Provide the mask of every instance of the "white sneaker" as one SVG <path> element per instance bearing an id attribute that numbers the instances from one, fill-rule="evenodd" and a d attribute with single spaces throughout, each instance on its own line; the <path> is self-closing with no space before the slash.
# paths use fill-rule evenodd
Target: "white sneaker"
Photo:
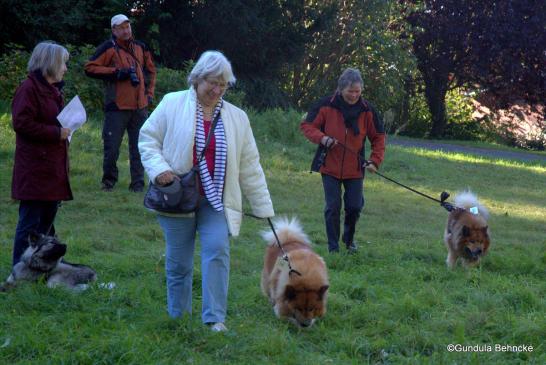
<path id="1" fill-rule="evenodd" d="M 214 332 L 224 332 L 228 330 L 224 323 L 218 322 L 216 323 L 215 323 L 209 328 Z"/>

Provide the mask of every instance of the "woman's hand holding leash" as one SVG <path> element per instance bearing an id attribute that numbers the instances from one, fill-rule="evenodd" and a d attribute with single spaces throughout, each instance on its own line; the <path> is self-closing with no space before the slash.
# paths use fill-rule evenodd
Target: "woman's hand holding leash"
<path id="1" fill-rule="evenodd" d="M 321 138 L 321 142 L 320 143 L 324 146 L 329 149 L 333 147 L 337 144 L 337 140 L 334 138 L 326 135 Z"/>
<path id="2" fill-rule="evenodd" d="M 377 173 L 377 171 L 378 171 L 376 166 L 373 162 L 368 160 L 364 160 L 363 165 L 362 167 L 366 169 L 367 172 L 373 173 Z"/>

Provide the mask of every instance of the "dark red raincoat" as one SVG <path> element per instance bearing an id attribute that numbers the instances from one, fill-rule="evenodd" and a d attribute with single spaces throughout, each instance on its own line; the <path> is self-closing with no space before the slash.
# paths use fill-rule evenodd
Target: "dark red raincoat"
<path id="1" fill-rule="evenodd" d="M 63 97 L 60 89 L 62 85 L 48 83 L 40 72 L 34 72 L 20 85 L 15 94 L 12 104 L 12 121 L 16 137 L 15 157 L 12 181 L 12 198 L 19 200 L 30 200 L 53 201 L 69 200 L 73 198 L 69 180 L 68 142 L 60 139 L 61 126 L 56 117 L 63 108 Z"/>

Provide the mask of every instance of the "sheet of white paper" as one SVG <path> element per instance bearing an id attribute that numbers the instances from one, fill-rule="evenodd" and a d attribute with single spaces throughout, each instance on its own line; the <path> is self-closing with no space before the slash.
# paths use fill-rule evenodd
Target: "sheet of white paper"
<path id="1" fill-rule="evenodd" d="M 70 142 L 73 133 L 78 129 L 85 123 L 87 118 L 85 109 L 83 105 L 80 100 L 77 94 L 63 109 L 59 114 L 57 118 L 63 127 L 71 129 L 71 133 L 68 138 Z"/>

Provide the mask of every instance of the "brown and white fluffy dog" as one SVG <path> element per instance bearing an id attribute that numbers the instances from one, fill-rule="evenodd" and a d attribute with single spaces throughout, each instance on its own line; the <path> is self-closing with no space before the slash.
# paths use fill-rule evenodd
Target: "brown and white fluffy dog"
<path id="1" fill-rule="evenodd" d="M 464 209 L 455 209 L 449 214 L 444 235 L 444 241 L 448 250 L 448 255 L 446 261 L 447 266 L 452 269 L 455 265 L 458 258 L 461 257 L 464 266 L 468 267 L 477 266 L 484 255 L 487 254 L 490 244 L 490 236 L 487 222 L 489 217 L 489 214 L 486 208 L 480 204 L 476 196 L 471 191 L 464 191 L 456 196 L 454 200 L 454 206 Z"/>
<path id="2" fill-rule="evenodd" d="M 308 327 L 314 324 L 316 318 L 323 316 L 326 312 L 327 292 L 329 285 L 327 270 L 324 260 L 312 250 L 310 242 L 297 219 L 280 218 L 273 221 L 275 230 L 283 248 L 289 259 L 290 265 L 295 272 L 291 273 L 287 262 L 283 260 L 282 255 L 272 231 L 263 232 L 262 236 L 268 243 L 265 254 L 261 283 L 262 292 L 268 297 L 277 317 L 287 319 L 302 327 Z"/>

